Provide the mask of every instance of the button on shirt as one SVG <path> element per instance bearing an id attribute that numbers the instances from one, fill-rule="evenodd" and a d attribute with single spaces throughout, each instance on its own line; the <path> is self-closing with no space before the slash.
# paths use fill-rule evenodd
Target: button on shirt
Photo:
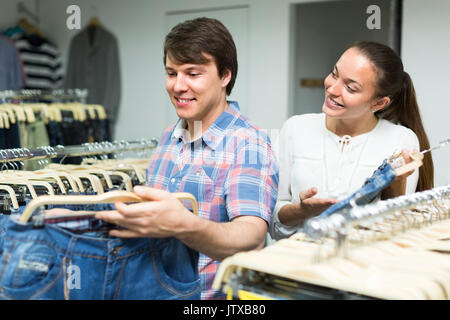
<path id="1" fill-rule="evenodd" d="M 241 114 L 237 102 L 229 102 L 228 107 L 204 133 L 201 138 L 191 142 L 185 121 L 180 119 L 175 126 L 171 127 L 164 132 L 150 162 L 147 174 L 148 186 L 173 192 L 188 192 L 194 195 L 197 201 L 199 214 L 202 218 L 217 222 L 228 222 L 237 217 L 247 215 L 263 218 L 268 223 L 276 202 L 278 183 L 278 165 L 271 146 L 269 137 Z M 202 299 L 215 299 L 226 297 L 222 292 L 211 288 L 214 277 L 220 263 L 200 253 L 199 260 L 199 270 L 202 286 Z M 185 202 L 185 206 L 189 208 L 190 204 Z"/>

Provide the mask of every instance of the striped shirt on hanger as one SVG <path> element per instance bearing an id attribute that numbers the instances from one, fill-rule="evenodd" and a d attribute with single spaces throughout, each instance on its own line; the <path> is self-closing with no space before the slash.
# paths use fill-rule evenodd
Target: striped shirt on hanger
<path id="1" fill-rule="evenodd" d="M 35 89 L 48 90 L 57 89 L 62 87 L 62 81 L 63 77 L 61 60 L 59 51 L 57 47 L 45 39 L 32 35 L 22 35 L 14 40 L 24 66 L 24 71 L 27 77 L 25 89 Z"/>

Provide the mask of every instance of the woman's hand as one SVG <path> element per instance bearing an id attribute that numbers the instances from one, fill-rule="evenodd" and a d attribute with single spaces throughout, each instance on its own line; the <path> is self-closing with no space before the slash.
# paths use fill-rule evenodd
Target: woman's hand
<path id="1" fill-rule="evenodd" d="M 400 196 L 406 194 L 407 177 L 414 173 L 415 169 L 412 169 L 400 175 L 398 175 L 390 185 L 384 189 L 381 195 L 381 199 L 383 200 Z M 405 149 L 402 149 L 402 157 L 405 164 L 407 164 L 415 160 L 411 156 L 413 153 L 415 158 L 423 159 L 423 154 L 420 154 L 416 149 L 411 152 Z"/>
<path id="2" fill-rule="evenodd" d="M 330 206 L 337 202 L 335 199 L 327 198 L 313 198 L 317 193 L 317 188 L 314 187 L 309 189 L 301 191 L 299 194 L 300 197 L 299 210 L 302 214 L 308 218 L 316 216 L 326 210 Z"/>
<path id="3" fill-rule="evenodd" d="M 418 159 L 423 160 L 424 155 L 420 153 L 416 150 L 414 150 L 411 152 L 405 149 L 402 149 L 402 156 L 404 160 L 405 164 L 412 162 L 415 159 L 410 155 L 413 154 L 415 158 L 420 158 Z M 411 169 L 413 170 L 408 171 L 401 175 L 396 177 L 398 179 L 405 179 L 413 173 L 414 173 L 415 169 Z"/>
<path id="4" fill-rule="evenodd" d="M 312 217 L 316 216 L 324 211 L 330 206 L 338 202 L 334 199 L 328 198 L 313 198 L 317 193 L 317 188 L 314 187 L 309 189 L 304 190 L 299 192 L 300 203 L 296 204 L 286 205 L 281 208 L 278 214 L 278 217 L 281 223 L 288 226 L 296 226 L 303 223 L 306 220 Z"/>

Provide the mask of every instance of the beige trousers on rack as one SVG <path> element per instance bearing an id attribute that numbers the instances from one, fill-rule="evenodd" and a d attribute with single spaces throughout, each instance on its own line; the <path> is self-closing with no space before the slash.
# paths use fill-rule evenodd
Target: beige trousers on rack
<path id="1" fill-rule="evenodd" d="M 20 123 L 19 127 L 21 146 L 22 148 L 35 149 L 39 147 L 45 146 L 49 146 L 49 139 L 46 126 L 44 120 L 36 120 L 35 122 L 29 123 Z M 24 163 L 24 170 L 37 170 L 41 168 L 37 160 L 25 160 Z"/>

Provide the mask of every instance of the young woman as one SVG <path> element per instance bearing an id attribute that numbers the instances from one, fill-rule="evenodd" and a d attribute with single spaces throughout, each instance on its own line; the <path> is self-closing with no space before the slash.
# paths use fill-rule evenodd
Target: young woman
<path id="1" fill-rule="evenodd" d="M 381 44 L 365 41 L 354 44 L 344 52 L 324 81 L 325 89 L 325 97 L 322 109 L 323 113 L 292 116 L 282 127 L 279 139 L 278 150 L 280 169 L 279 194 L 270 226 L 270 235 L 275 239 L 286 237 L 294 233 L 305 220 L 320 213 L 334 203 L 356 191 L 383 161 L 395 152 L 403 151 L 404 160 L 410 160 L 408 150 L 423 150 L 429 147 L 428 139 L 423 127 L 412 81 L 409 75 L 404 71 L 401 59 L 391 48 Z M 423 167 L 398 178 L 381 194 L 383 199 L 433 188 L 433 165 L 431 154 L 427 153 L 423 159 Z"/>

